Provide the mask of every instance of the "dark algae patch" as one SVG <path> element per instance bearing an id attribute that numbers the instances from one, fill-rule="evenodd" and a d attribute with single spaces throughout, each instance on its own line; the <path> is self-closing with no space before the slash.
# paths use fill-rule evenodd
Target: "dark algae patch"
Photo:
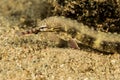
<path id="1" fill-rule="evenodd" d="M 55 15 L 69 17 L 69 18 L 77 20 L 79 22 L 83 22 L 84 24 L 90 26 L 88 27 L 92 27 L 96 30 L 99 30 L 105 32 L 110 32 L 114 33 L 115 32 L 120 33 L 120 18 L 119 5 L 118 7 L 119 3 L 115 0 L 108 0 L 99 2 L 94 0 L 56 0 L 54 4 L 53 3 L 54 8 L 53 13 Z"/>

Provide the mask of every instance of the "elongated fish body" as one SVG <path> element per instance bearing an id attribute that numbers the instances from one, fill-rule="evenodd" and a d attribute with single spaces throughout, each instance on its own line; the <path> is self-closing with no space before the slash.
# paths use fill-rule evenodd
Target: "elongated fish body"
<path id="1" fill-rule="evenodd" d="M 45 19 L 38 24 L 39 26 L 46 25 L 47 28 L 52 29 L 54 30 L 52 31 L 56 30 L 59 34 L 58 36 L 63 39 L 66 40 L 68 40 L 70 38 L 75 38 L 77 41 L 77 43 L 80 43 L 87 46 L 91 47 L 91 48 L 106 52 L 115 53 L 120 53 L 120 34 L 115 34 L 117 33 L 111 34 L 113 33 L 107 33 L 98 31 L 94 31 L 96 30 L 90 28 L 82 23 L 77 22 L 76 20 L 72 20 L 67 18 L 55 16 L 51 17 Z M 36 31 L 33 32 L 39 31 L 37 32 L 39 32 L 41 28 L 37 28 Z M 63 37 L 63 34 L 61 37 L 61 33 L 64 33 L 65 37 Z"/>

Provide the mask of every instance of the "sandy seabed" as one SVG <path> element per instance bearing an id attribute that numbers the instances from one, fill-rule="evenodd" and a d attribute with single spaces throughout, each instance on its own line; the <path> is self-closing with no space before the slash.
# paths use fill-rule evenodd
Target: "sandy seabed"
<path id="1" fill-rule="evenodd" d="M 48 38 L 47 37 L 40 34 L 35 35 L 35 34 L 28 35 L 24 36 L 20 36 L 16 34 L 16 30 L 17 31 L 20 29 L 16 27 L 9 27 L 9 24 L 5 25 L 4 26 L 4 22 L 2 22 L 0 29 L 0 80 L 119 80 L 120 78 L 120 54 L 115 53 L 113 54 L 105 54 L 98 52 L 93 51 L 77 50 L 69 48 L 58 48 L 46 47 L 45 43 L 48 39 L 48 43 L 50 43 Z"/>
<path id="2" fill-rule="evenodd" d="M 0 16 L 0 80 L 120 80 L 120 54 L 115 53 L 113 54 L 105 54 L 98 52 L 93 51 L 77 50 L 69 48 L 66 48 L 48 47 L 52 45 L 52 42 L 47 48 L 46 46 L 46 42 L 50 43 L 48 36 L 52 36 L 50 34 L 47 36 L 43 36 L 47 34 L 35 34 L 24 36 L 20 36 L 15 33 L 18 31 L 23 31 L 17 26 L 13 24 L 17 24 L 15 23 L 11 23 L 11 21 L 7 20 L 2 16 Z M 1 12 L 5 12 L 4 16 L 5 15 L 7 15 L 11 12 L 5 7 L 8 5 L 14 9 L 15 7 L 16 1 L 12 0 L 4 5 L 5 0 L 1 1 L 0 0 Z M 25 1 L 21 0 L 21 3 Z M 21 4 L 17 5 L 21 7 Z M 29 6 L 29 4 L 27 5 L 25 6 Z M 22 10 L 22 6 L 20 9 Z M 12 4 L 10 3 L 13 2 Z"/>

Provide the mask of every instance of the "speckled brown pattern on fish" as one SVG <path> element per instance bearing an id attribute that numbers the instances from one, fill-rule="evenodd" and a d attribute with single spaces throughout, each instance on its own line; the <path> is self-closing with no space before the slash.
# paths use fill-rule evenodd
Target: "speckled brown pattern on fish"
<path id="1" fill-rule="evenodd" d="M 88 26 L 81 24 L 83 23 L 78 23 L 76 20 L 66 19 L 68 18 L 53 16 L 55 17 L 51 17 L 47 18 L 44 20 L 38 23 L 40 24 L 38 24 L 39 26 L 46 25 L 46 28 L 50 29 L 47 31 L 56 31 L 60 34 L 57 34 L 61 39 L 66 40 L 68 41 L 69 39 L 74 38 L 76 39 L 77 43 L 81 43 L 82 44 L 90 47 L 94 49 L 96 49 L 102 51 L 116 53 L 120 53 L 120 35 L 118 34 L 114 34 L 108 33 L 97 31 L 94 30 L 89 28 Z M 36 28 L 36 31 L 31 30 L 32 33 L 33 31 L 33 33 L 37 31 L 38 32 L 42 32 L 40 31 L 42 30 L 40 26 L 37 30 Z M 64 34 L 65 36 L 62 35 L 61 37 L 61 34 Z"/>

